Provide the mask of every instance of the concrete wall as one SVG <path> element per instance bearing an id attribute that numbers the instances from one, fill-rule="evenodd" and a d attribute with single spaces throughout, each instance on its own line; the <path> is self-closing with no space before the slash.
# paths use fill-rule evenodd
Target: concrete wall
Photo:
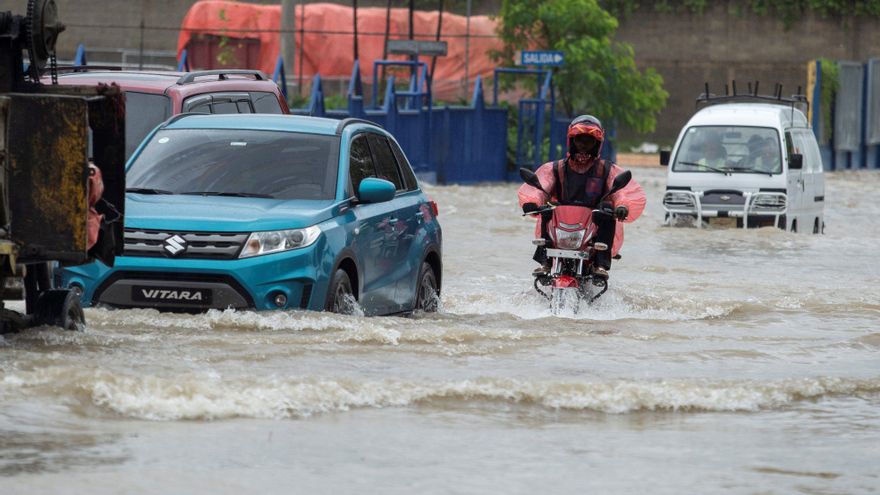
<path id="1" fill-rule="evenodd" d="M 744 13 L 735 13 L 743 2 L 731 0 L 718 2 L 701 15 L 683 13 L 675 14 L 660 14 L 647 7 L 622 20 L 618 32 L 618 39 L 634 46 L 638 67 L 653 67 L 663 76 L 665 88 L 670 94 L 668 105 L 658 120 L 658 127 L 652 138 L 670 142 L 694 111 L 694 100 L 708 82 L 713 93 L 721 93 L 725 83 L 736 80 L 739 91 L 745 90 L 747 82 L 759 80 L 762 93 L 771 93 L 776 82 L 782 83 L 784 96 L 795 93 L 798 86 L 806 87 L 806 66 L 808 61 L 822 57 L 840 60 L 864 60 L 880 56 L 880 19 L 823 19 L 812 14 L 786 31 L 781 22 L 771 17 Z"/>

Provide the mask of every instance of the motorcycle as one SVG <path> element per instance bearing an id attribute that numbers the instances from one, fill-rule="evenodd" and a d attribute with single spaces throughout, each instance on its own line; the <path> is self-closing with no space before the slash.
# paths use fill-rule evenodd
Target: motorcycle
<path id="1" fill-rule="evenodd" d="M 609 244 L 597 240 L 598 225 L 607 221 L 612 229 L 617 226 L 613 210 L 605 201 L 608 197 L 627 186 L 632 177 L 631 171 L 624 171 L 615 177 L 611 188 L 599 201 L 600 209 L 595 209 L 579 206 L 548 204 L 522 215 L 544 215 L 547 239 L 543 237 L 532 240 L 533 245 L 546 248 L 546 255 L 551 264 L 550 272 L 535 274 L 534 287 L 537 292 L 550 301 L 552 313 L 556 315 L 569 309 L 576 313 L 582 301 L 592 303 L 608 290 L 607 278 L 594 276 L 593 269 L 596 253 L 610 249 Z M 519 172 L 524 182 L 545 192 L 534 172 L 522 167 Z"/>

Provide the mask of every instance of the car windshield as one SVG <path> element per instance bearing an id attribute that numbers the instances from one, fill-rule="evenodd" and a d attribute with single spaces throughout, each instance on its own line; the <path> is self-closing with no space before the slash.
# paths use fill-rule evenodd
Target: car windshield
<path id="1" fill-rule="evenodd" d="M 173 194 L 192 194 L 320 200 L 333 199 L 336 191 L 339 137 L 275 131 L 214 129 L 165 129 L 155 134 L 127 171 L 126 180 L 128 190 L 157 190 Z"/>
<path id="2" fill-rule="evenodd" d="M 738 173 L 777 174 L 781 173 L 781 149 L 779 133 L 772 128 L 737 126 L 697 126 L 688 129 L 679 147 L 673 167 L 673 171 L 684 172 L 699 172 L 733 174 Z"/>

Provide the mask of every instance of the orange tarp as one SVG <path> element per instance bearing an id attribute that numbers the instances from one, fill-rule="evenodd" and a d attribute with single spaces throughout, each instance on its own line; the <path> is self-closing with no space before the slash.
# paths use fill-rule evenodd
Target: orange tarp
<path id="1" fill-rule="evenodd" d="M 280 49 L 281 5 L 262 5 L 216 0 L 202 0 L 193 5 L 183 20 L 178 42 L 178 56 L 194 35 L 203 34 L 233 38 L 257 38 L 260 42 L 258 64 L 257 68 L 271 75 L 274 71 Z M 353 64 L 353 8 L 329 3 L 314 3 L 296 7 L 296 30 L 304 28 L 302 71 L 305 78 L 319 73 L 323 77 L 350 77 Z M 450 94 L 460 89 L 465 76 L 466 17 L 444 12 L 441 30 L 441 41 L 448 42 L 448 54 L 444 57 L 438 57 L 433 79 L 435 94 Z M 382 59 L 386 21 L 386 8 L 358 8 L 358 46 L 363 82 L 369 82 L 373 71 L 373 60 Z M 470 21 L 469 74 L 472 81 L 478 75 L 488 78 L 496 66 L 489 56 L 490 50 L 501 50 L 501 43 L 495 34 L 496 22 L 486 16 L 471 16 Z M 414 32 L 418 40 L 433 40 L 436 33 L 439 12 L 415 11 L 414 16 Z M 389 39 L 406 39 L 409 33 L 408 10 L 401 8 L 391 9 Z M 296 60 L 295 67 L 285 68 L 289 80 L 298 75 L 300 61 Z M 300 33 L 296 31 L 297 57 L 300 53 Z M 421 60 L 430 64 L 431 58 L 422 56 Z M 395 59 L 403 59 L 403 56 L 388 56 Z"/>

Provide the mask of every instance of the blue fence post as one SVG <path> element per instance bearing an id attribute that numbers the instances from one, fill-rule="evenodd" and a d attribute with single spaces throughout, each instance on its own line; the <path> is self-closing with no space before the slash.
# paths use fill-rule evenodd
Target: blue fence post
<path id="1" fill-rule="evenodd" d="M 308 110 L 308 115 L 322 117 L 326 116 L 324 97 L 320 74 L 316 74 L 313 79 Z"/>
<path id="2" fill-rule="evenodd" d="M 364 106 L 362 84 L 361 75 L 359 67 L 359 60 L 355 60 L 347 92 L 349 116 L 362 118 L 366 116 Z"/>
<path id="3" fill-rule="evenodd" d="M 177 72 L 190 72 L 191 70 L 190 65 L 188 59 L 188 53 L 187 49 L 183 49 L 178 63 Z"/>
<path id="4" fill-rule="evenodd" d="M 86 50 L 84 44 L 80 43 L 77 47 L 74 59 L 74 66 L 87 66 L 87 59 Z"/>
<path id="5" fill-rule="evenodd" d="M 280 54 L 277 59 L 275 68 L 273 74 L 272 79 L 277 85 L 279 82 L 279 78 L 281 83 L 280 86 L 281 91 L 285 98 L 286 99 L 288 95 L 286 77 L 283 59 Z"/>

